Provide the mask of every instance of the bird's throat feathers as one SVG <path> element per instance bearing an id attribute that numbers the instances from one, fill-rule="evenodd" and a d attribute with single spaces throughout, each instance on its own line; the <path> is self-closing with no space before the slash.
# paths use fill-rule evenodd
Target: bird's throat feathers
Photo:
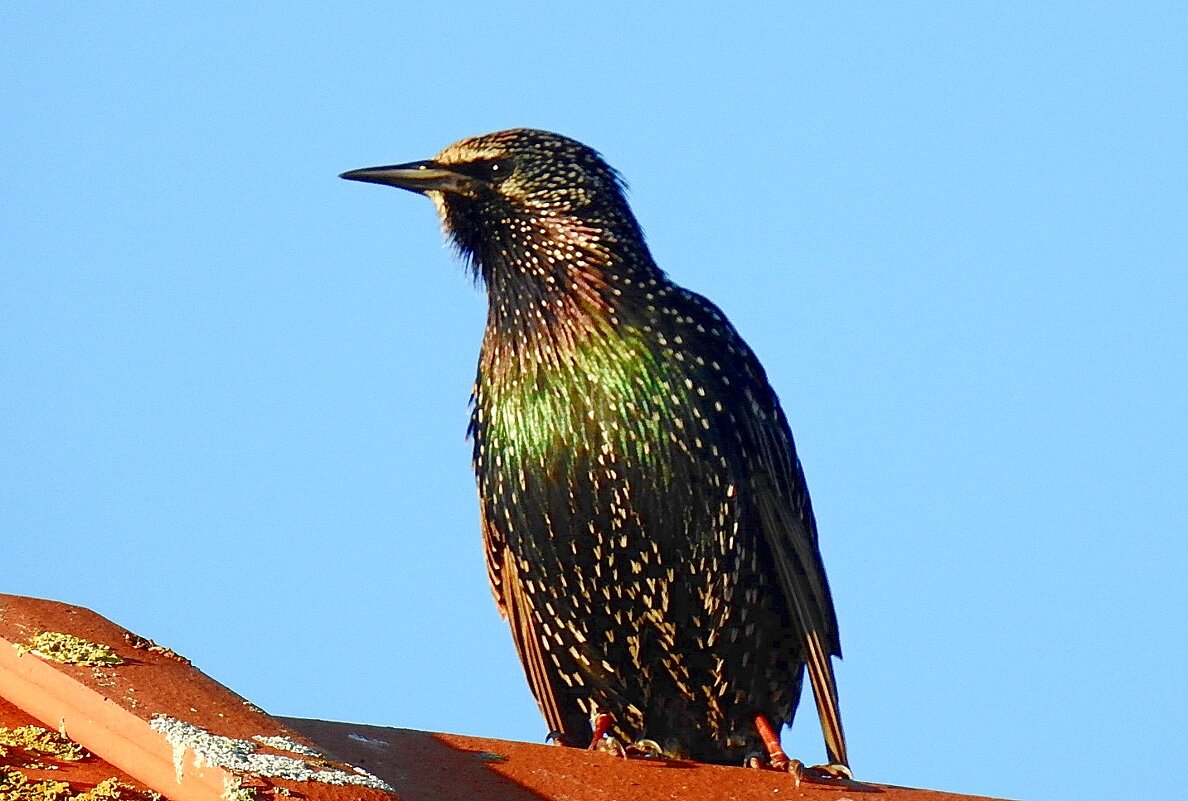
<path id="1" fill-rule="evenodd" d="M 627 238 L 612 227 L 565 215 L 528 217 L 503 225 L 503 235 L 488 231 L 468 255 L 488 294 L 488 320 L 481 353 L 477 424 L 484 425 L 492 445 L 539 455 L 599 441 L 621 453 L 661 437 L 656 398 L 667 398 L 665 372 L 642 330 L 647 324 L 636 312 L 649 289 L 666 280 L 653 261 L 638 232 Z M 466 254 L 465 233 L 453 227 L 455 239 Z"/>
<path id="2" fill-rule="evenodd" d="M 531 215 L 508 212 L 492 222 L 449 207 L 443 215 L 446 232 L 486 289 L 488 300 L 488 337 L 497 337 L 513 348 L 528 347 L 540 358 L 553 349 L 569 350 L 591 335 L 610 335 L 617 324 L 625 293 L 631 288 L 663 277 L 650 255 L 632 218 L 605 223 L 568 215 Z M 615 229 L 625 224 L 633 230 L 619 234 Z"/>

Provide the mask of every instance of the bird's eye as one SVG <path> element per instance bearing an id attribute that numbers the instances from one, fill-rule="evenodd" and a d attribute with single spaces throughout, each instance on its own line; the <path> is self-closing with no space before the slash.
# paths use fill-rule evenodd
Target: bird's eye
<path id="1" fill-rule="evenodd" d="M 486 159 L 474 161 L 464 165 L 455 165 L 455 169 L 477 179 L 490 183 L 497 184 L 511 175 L 514 171 L 515 165 L 512 159 L 508 158 Z"/>

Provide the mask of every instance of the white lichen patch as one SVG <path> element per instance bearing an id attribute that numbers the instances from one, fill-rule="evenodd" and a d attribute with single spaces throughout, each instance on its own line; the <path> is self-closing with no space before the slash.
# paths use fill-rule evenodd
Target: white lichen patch
<path id="1" fill-rule="evenodd" d="M 152 728 L 163 734 L 172 747 L 177 781 L 182 782 L 186 749 L 194 751 L 196 767 L 212 766 L 239 774 L 246 774 L 304 782 L 314 781 L 328 784 L 364 786 L 388 792 L 394 789 L 377 777 L 357 767 L 351 767 L 352 772 L 323 766 L 326 756 L 293 742 L 288 742 L 304 750 L 287 749 L 301 756 L 288 756 L 262 753 L 252 741 L 221 736 L 189 723 L 163 715 L 156 715 L 151 722 Z M 260 741 L 274 748 L 278 747 L 271 741 L 279 738 L 255 737 Z M 312 765 L 302 757 L 316 759 L 323 764 Z"/>
<path id="2" fill-rule="evenodd" d="M 322 754 L 316 750 L 297 742 L 289 737 L 281 736 L 267 736 L 255 735 L 252 739 L 257 742 L 275 749 L 300 754 L 307 756 L 325 758 Z"/>
<path id="3" fill-rule="evenodd" d="M 348 733 L 348 739 L 368 746 L 377 747 L 388 747 L 389 743 L 381 739 L 373 738 L 355 733 Z"/>

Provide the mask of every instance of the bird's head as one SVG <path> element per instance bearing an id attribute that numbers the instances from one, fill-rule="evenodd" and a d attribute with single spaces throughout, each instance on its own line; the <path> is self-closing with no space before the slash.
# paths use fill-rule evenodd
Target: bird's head
<path id="1" fill-rule="evenodd" d="M 489 283 L 492 271 L 510 267 L 520 271 L 535 263 L 559 261 L 581 253 L 609 255 L 621 247 L 642 246 L 642 234 L 625 201 L 621 179 L 596 151 L 570 138 L 537 129 L 513 129 L 460 140 L 429 160 L 356 170 L 341 174 L 346 179 L 394 186 L 429 196 L 437 207 L 447 234 Z"/>

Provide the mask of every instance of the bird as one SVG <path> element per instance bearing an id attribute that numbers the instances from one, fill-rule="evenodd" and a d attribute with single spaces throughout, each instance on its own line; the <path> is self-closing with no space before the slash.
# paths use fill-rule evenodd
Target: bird
<path id="1" fill-rule="evenodd" d="M 597 151 L 571 138 L 543 130 L 519 128 L 462 139 L 428 160 L 348 171 L 343 179 L 392 186 L 428 196 L 439 214 L 444 232 L 487 295 L 487 318 L 472 395 L 469 427 L 487 572 L 497 607 L 507 621 L 530 687 L 554 739 L 565 746 L 600 748 L 610 741 L 625 753 L 774 768 L 827 778 L 851 776 L 832 658 L 841 656 L 837 617 L 822 560 L 812 504 L 787 418 L 759 360 L 717 305 L 676 283 L 656 264 L 626 197 L 626 183 Z M 781 750 L 777 733 L 793 719 L 806 670 L 815 698 L 829 763 L 808 770 Z"/>

